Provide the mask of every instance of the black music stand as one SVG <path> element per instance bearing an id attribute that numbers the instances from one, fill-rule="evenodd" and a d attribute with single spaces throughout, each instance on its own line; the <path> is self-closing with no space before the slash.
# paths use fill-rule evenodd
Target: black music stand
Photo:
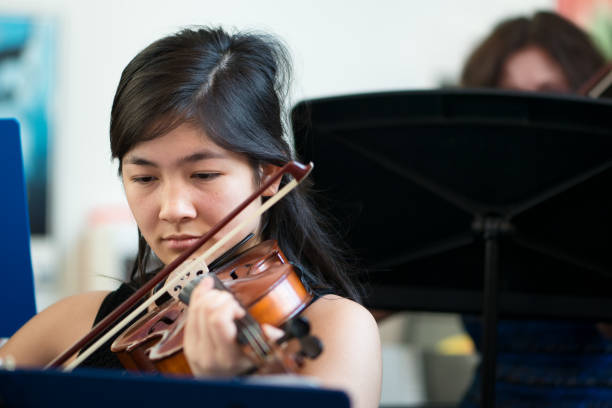
<path id="1" fill-rule="evenodd" d="M 365 94 L 304 101 L 292 110 L 292 122 L 297 151 L 302 159 L 315 162 L 313 176 L 321 206 L 338 219 L 340 230 L 367 268 L 371 290 L 366 304 L 379 309 L 440 311 L 483 314 L 483 405 L 494 404 L 496 323 L 498 316 L 612 319 L 612 259 L 609 255 L 612 239 L 612 103 L 588 98 L 489 90 L 442 90 Z"/>

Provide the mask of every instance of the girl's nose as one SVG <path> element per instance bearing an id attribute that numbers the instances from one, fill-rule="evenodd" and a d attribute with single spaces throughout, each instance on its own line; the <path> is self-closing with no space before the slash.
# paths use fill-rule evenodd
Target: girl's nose
<path id="1" fill-rule="evenodd" d="M 178 183 L 164 185 L 164 187 L 161 196 L 159 219 L 174 223 L 178 223 L 186 220 L 195 218 L 197 214 L 195 206 L 191 199 L 188 189 Z"/>

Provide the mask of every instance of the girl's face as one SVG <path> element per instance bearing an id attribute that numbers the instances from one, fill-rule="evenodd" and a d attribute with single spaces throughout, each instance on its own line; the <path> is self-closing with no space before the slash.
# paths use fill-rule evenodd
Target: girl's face
<path id="1" fill-rule="evenodd" d="M 570 87 L 561 67 L 549 54 L 539 47 L 535 46 L 529 46 L 510 55 L 504 65 L 502 70 L 499 87 L 509 89 L 528 91 L 557 92 L 570 92 Z"/>
<path id="2" fill-rule="evenodd" d="M 183 124 L 163 136 L 135 145 L 122 159 L 122 177 L 128 203 L 141 232 L 153 251 L 166 265 L 193 244 L 247 197 L 257 189 L 255 173 L 245 156 L 224 149 L 212 142 L 202 130 L 189 124 Z M 243 220 L 248 218 L 261 204 L 261 199 L 257 199 L 195 254 L 202 253 Z M 258 233 L 260 221 L 258 216 L 218 252 L 215 257 L 231 247 L 250 232 Z M 275 167 L 270 165 L 260 170 L 262 181 L 274 171 Z M 263 194 L 272 195 L 278 187 L 278 183 Z"/>

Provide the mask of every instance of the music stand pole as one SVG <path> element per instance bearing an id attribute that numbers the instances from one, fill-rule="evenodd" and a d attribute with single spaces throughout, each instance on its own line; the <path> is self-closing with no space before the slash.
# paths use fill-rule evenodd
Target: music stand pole
<path id="1" fill-rule="evenodd" d="M 481 392 L 481 407 L 495 407 L 495 399 L 496 367 L 498 307 L 499 281 L 499 238 L 511 231 L 511 224 L 502 218 L 495 216 L 488 216 L 483 219 L 477 218 L 473 225 L 473 231 L 483 237 L 485 249 L 483 295 L 483 313 L 482 356 L 481 371 L 482 375 Z"/>

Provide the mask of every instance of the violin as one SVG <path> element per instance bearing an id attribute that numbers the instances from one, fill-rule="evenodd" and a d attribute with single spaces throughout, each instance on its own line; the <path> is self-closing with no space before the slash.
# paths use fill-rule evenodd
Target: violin
<path id="1" fill-rule="evenodd" d="M 210 272 L 215 280 L 216 288 L 230 291 L 247 312 L 246 316 L 236 321 L 238 342 L 259 373 L 279 373 L 294 372 L 302 365 L 305 358 L 315 358 L 322 352 L 322 345 L 318 338 L 309 335 L 310 326 L 304 318 L 297 318 L 298 314 L 311 302 L 312 296 L 304 287 L 298 275 L 274 240 L 269 240 L 252 247 L 233 260 Z M 145 314 L 116 339 L 110 347 L 127 370 L 187 375 L 192 374 L 183 352 L 183 336 L 189 300 L 192 290 L 204 275 L 202 269 L 187 272 L 196 277 L 178 293 L 178 299 L 173 298 Z M 283 329 L 286 334 L 273 344 L 263 335 L 261 324 L 268 324 Z M 292 338 L 297 338 L 302 348 L 296 353 L 289 353 L 286 342 Z"/>
<path id="2" fill-rule="evenodd" d="M 242 229 L 262 214 L 299 184 L 309 174 L 313 167 L 312 162 L 306 165 L 296 162 L 288 162 L 266 181 L 261 186 L 188 249 L 141 287 L 118 307 L 92 328 L 90 332 L 49 363 L 46 368 L 62 368 L 67 372 L 76 367 L 97 349 L 144 312 L 167 291 L 150 292 L 173 272 L 177 275 L 166 283 L 166 287 L 171 288 L 180 287 L 179 283 L 193 271 L 208 272 L 207 261 L 217 250 L 227 243 Z M 171 343 L 160 339 L 178 340 L 182 320 L 176 318 L 184 314 L 184 307 L 188 304 L 188 300 L 168 308 L 159 308 L 158 312 L 149 316 L 156 324 L 178 320 L 172 332 L 176 331 L 177 335 L 154 336 L 132 348 L 138 350 L 125 360 L 127 365 L 133 368 L 145 367 L 149 371 L 156 363 L 144 361 L 141 356 L 150 355 L 153 350 L 150 346 L 166 346 Z M 228 224 L 243 210 L 255 200 L 274 183 L 286 174 L 290 174 L 293 178 L 282 187 L 277 193 L 270 197 L 248 218 L 243 221 L 195 259 L 189 259 L 193 254 Z M 306 345 L 317 343 L 316 339 L 304 335 L 306 324 L 290 317 L 291 313 L 280 312 L 281 320 L 288 319 L 285 325 L 288 330 L 288 336 L 302 337 Z M 285 272 L 290 264 L 286 262 L 269 269 L 271 272 L 260 277 L 275 275 L 278 279 L 262 280 L 271 284 L 267 293 L 284 282 L 294 282 L 293 274 Z M 255 341 L 250 344 L 254 351 L 260 336 L 252 322 L 236 322 L 255 332 L 241 331 L 246 336 L 255 337 Z M 301 356 L 318 355 L 316 346 L 301 351 L 294 359 L 298 364 Z M 274 296 L 266 299 L 261 305 L 277 303 Z M 260 302 L 245 305 L 247 312 L 250 306 L 254 306 L 254 310 L 258 310 Z M 296 312 L 304 308 L 308 301 L 303 297 L 304 305 L 295 307 Z M 217 279 L 217 287 L 226 289 L 221 279 Z M 80 350 L 79 355 L 69 363 L 66 362 Z M 250 268 L 249 263 L 241 263 L 246 269 Z M 230 279 L 235 280 L 232 274 L 233 269 L 229 272 Z M 255 319 L 247 313 L 247 319 Z M 237 287 L 245 285 L 242 280 Z M 252 276 L 247 277 L 247 281 L 252 280 Z M 251 299 L 242 293 L 246 300 Z M 271 359 L 278 362 L 281 358 Z M 259 288 L 259 284 L 252 287 Z"/>

